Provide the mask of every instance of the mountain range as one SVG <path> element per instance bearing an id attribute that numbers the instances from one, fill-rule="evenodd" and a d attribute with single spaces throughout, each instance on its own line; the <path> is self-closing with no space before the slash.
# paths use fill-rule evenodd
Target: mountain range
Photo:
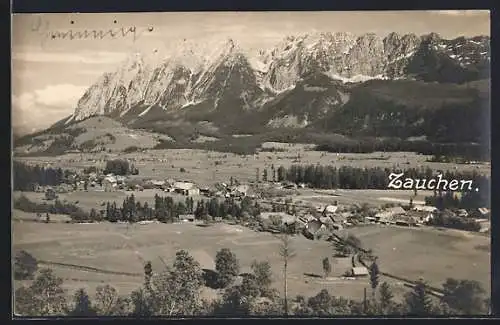
<path id="1" fill-rule="evenodd" d="M 202 51 L 196 51 L 188 46 L 180 47 L 175 54 L 160 60 L 152 60 L 148 56 L 133 54 L 116 70 L 103 74 L 80 98 L 72 115 L 55 124 L 52 128 L 62 127 L 98 115 L 105 115 L 129 127 L 167 133 L 173 124 L 209 122 L 224 134 L 264 132 L 275 129 L 301 129 L 344 134 L 352 136 L 388 136 L 407 137 L 424 136 L 435 141 L 479 141 L 484 138 L 484 123 L 489 115 L 490 40 L 488 36 L 464 37 L 447 40 L 434 33 L 423 35 L 391 33 L 384 37 L 371 33 L 358 36 L 348 33 L 315 33 L 287 37 L 273 49 L 262 49 L 255 55 L 247 54 L 231 39 Z M 471 130 L 462 133 L 464 126 L 468 126 Z"/>

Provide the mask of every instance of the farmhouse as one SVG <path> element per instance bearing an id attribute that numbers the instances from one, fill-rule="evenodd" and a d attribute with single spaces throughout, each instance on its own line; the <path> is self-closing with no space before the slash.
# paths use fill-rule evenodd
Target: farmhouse
<path id="1" fill-rule="evenodd" d="M 207 187 L 203 187 L 205 188 L 200 188 L 200 194 L 208 197 L 209 195 L 210 197 L 210 189 Z"/>
<path id="2" fill-rule="evenodd" d="M 158 189 L 163 189 L 163 188 L 165 185 L 165 181 L 157 180 L 152 180 L 150 181 L 153 186 L 154 187 Z"/>
<path id="3" fill-rule="evenodd" d="M 320 236 L 327 233 L 327 229 L 325 225 L 318 220 L 313 220 L 309 222 L 308 222 L 304 230 L 310 236 L 315 237 Z"/>
<path id="4" fill-rule="evenodd" d="M 45 198 L 48 200 L 52 200 L 57 198 L 57 196 L 55 190 L 51 188 L 47 188 L 45 194 Z"/>
<path id="5" fill-rule="evenodd" d="M 437 208 L 432 206 L 418 205 L 417 205 L 413 207 L 413 210 L 416 211 L 429 212 L 431 213 L 437 211 Z"/>
<path id="6" fill-rule="evenodd" d="M 479 224 L 481 228 L 480 228 L 479 232 L 484 233 L 489 232 L 491 227 L 491 223 L 490 220 L 486 219 L 476 219 L 475 221 Z"/>
<path id="7" fill-rule="evenodd" d="M 338 206 L 336 205 L 329 205 L 324 208 L 323 213 L 325 215 L 331 215 L 335 213 L 336 213 L 336 212 L 338 208 Z"/>
<path id="8" fill-rule="evenodd" d="M 233 189 L 231 194 L 232 196 L 243 197 L 247 195 L 249 190 L 249 186 L 247 185 L 238 185 Z"/>
<path id="9" fill-rule="evenodd" d="M 362 266 L 358 267 L 353 267 L 351 270 L 350 275 L 354 277 L 364 277 L 369 275 L 368 269 L 366 267 Z"/>
<path id="10" fill-rule="evenodd" d="M 199 189 L 196 187 L 194 183 L 190 182 L 175 182 L 172 187 L 173 187 L 174 192 L 179 193 L 185 195 L 191 196 L 195 195 L 199 195 L 200 193 Z"/>
<path id="11" fill-rule="evenodd" d="M 407 214 L 407 216 L 413 217 L 416 221 L 417 223 L 422 224 L 428 222 L 433 218 L 433 214 L 432 212 L 422 211 L 408 211 Z"/>
<path id="12" fill-rule="evenodd" d="M 401 226 L 406 226 L 408 227 L 417 226 L 417 220 L 411 216 L 405 215 L 399 215 L 401 216 L 397 216 L 394 221 L 395 224 Z"/>
<path id="13" fill-rule="evenodd" d="M 396 216 L 405 214 L 405 210 L 401 207 L 397 206 L 399 207 L 393 207 L 386 210 L 378 213 L 374 216 L 376 221 L 378 221 L 382 223 L 391 223 L 391 221 Z"/>
<path id="14" fill-rule="evenodd" d="M 486 208 L 476 208 L 478 209 L 474 209 L 469 212 L 469 216 L 470 218 L 481 219 L 489 219 L 490 217 L 490 210 Z"/>
<path id="15" fill-rule="evenodd" d="M 115 177 L 113 176 L 106 176 L 103 181 L 102 183 L 105 191 L 107 192 L 114 191 L 117 185 L 117 181 Z"/>

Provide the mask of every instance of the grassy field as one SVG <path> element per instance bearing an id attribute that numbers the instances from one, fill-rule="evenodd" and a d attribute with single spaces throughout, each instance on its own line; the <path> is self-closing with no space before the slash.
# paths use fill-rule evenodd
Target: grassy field
<path id="1" fill-rule="evenodd" d="M 490 253 L 490 237 L 463 231 L 448 229 L 439 229 L 427 227 L 419 228 L 409 228 L 379 225 L 372 225 L 363 227 L 352 228 L 348 231 L 357 236 L 365 247 L 373 249 L 379 260 L 380 269 L 387 273 L 405 278 L 416 280 L 422 278 L 437 288 L 448 278 L 477 280 L 482 283 L 484 288 L 489 292 L 491 284 Z"/>
<path id="2" fill-rule="evenodd" d="M 235 252 L 240 261 L 241 272 L 249 272 L 253 260 L 268 260 L 272 265 L 274 284 L 279 291 L 282 286 L 282 265 L 279 255 L 279 241 L 270 234 L 255 232 L 244 228 L 220 224 L 205 229 L 192 224 L 150 225 L 137 225 L 128 227 L 121 224 L 55 224 L 15 223 L 13 225 L 13 234 L 14 249 L 24 249 L 43 261 L 93 267 L 117 272 L 142 273 L 144 261 L 150 260 L 156 270 L 163 266 L 162 258 L 167 263 L 171 262 L 177 250 L 186 249 L 195 257 L 204 268 L 214 268 L 214 258 L 217 250 L 227 247 Z M 304 275 L 309 274 L 322 275 L 322 258 L 332 255 L 332 249 L 327 242 L 309 241 L 301 236 L 293 239 L 293 246 L 297 254 L 289 265 L 289 295 L 294 296 L 300 294 L 308 296 L 316 294 L 323 288 L 329 289 L 333 294 L 361 299 L 364 288 L 369 286 L 367 279 L 355 280 L 325 279 Z M 98 285 L 108 283 L 116 287 L 120 293 L 125 294 L 140 286 L 143 280 L 141 276 L 127 276 L 104 274 L 51 265 L 57 275 L 62 277 L 69 295 L 77 288 L 84 287 L 92 294 Z M 349 258 L 334 259 L 332 277 L 340 276 L 352 266 Z M 206 290 L 205 294 L 215 294 L 210 290 Z"/>
<path id="3" fill-rule="evenodd" d="M 425 196 L 433 196 L 433 191 L 418 191 L 416 198 L 413 191 L 403 190 L 360 190 L 340 189 L 332 191 L 333 190 L 322 190 L 300 189 L 298 191 L 299 195 L 292 196 L 290 197 L 294 202 L 304 204 L 311 203 L 309 204 L 318 205 L 333 204 L 336 202 L 341 205 L 360 204 L 366 203 L 371 206 L 380 206 L 384 204 L 408 204 L 411 197 L 414 204 L 425 204 Z"/>
<path id="4" fill-rule="evenodd" d="M 42 164 L 51 164 L 57 167 L 76 169 L 92 166 L 104 167 L 106 159 L 123 158 L 135 160 L 134 164 L 141 171 L 137 178 L 165 178 L 188 179 L 203 185 L 207 185 L 221 181 L 228 181 L 230 177 L 234 177 L 241 181 L 255 181 L 257 168 L 262 172 L 266 168 L 283 165 L 287 167 L 293 164 L 315 164 L 339 166 L 395 168 L 396 167 L 405 168 L 427 166 L 434 170 L 473 170 L 490 175 L 490 168 L 489 164 L 473 165 L 459 165 L 455 164 L 426 162 L 427 156 L 404 152 L 361 154 L 338 154 L 310 150 L 310 146 L 297 144 L 267 143 L 263 147 L 268 148 L 276 147 L 284 151 L 272 152 L 260 152 L 254 155 L 240 156 L 234 154 L 200 150 L 186 149 L 150 150 L 140 153 L 118 154 L 103 153 L 93 154 L 68 154 L 56 157 L 20 157 L 15 159 Z M 186 172 L 180 171 L 181 166 Z"/>
<path id="5" fill-rule="evenodd" d="M 129 226 L 122 224 L 70 224 L 58 223 L 50 224 L 22 222 L 13 222 L 13 245 L 15 250 L 24 249 L 53 268 L 58 276 L 62 277 L 69 296 L 76 288 L 84 287 L 93 295 L 97 286 L 108 283 L 116 287 L 121 294 L 127 294 L 141 285 L 144 261 L 151 260 L 155 271 L 163 267 L 163 261 L 170 264 L 177 250 L 186 249 L 196 258 L 203 268 L 213 269 L 215 254 L 220 248 L 229 247 L 239 258 L 242 272 L 248 272 L 253 260 L 268 260 L 272 266 L 274 285 L 281 293 L 282 285 L 282 263 L 279 254 L 279 240 L 270 234 L 257 232 L 238 226 L 219 224 L 206 228 L 190 224 L 162 224 Z M 373 248 L 379 257 L 382 270 L 389 273 L 415 279 L 422 277 L 438 286 L 449 276 L 479 280 L 486 285 L 489 281 L 489 253 L 474 247 L 487 243 L 487 239 L 454 235 L 450 233 L 394 228 L 366 227 L 351 230 L 365 245 Z M 368 279 L 347 280 L 338 278 L 352 266 L 350 258 L 332 258 L 334 272 L 328 279 L 321 278 L 322 272 L 321 260 L 325 257 L 332 257 L 333 250 L 328 242 L 307 240 L 302 236 L 297 236 L 291 241 L 296 254 L 289 264 L 289 293 L 291 297 L 299 294 L 311 297 L 325 287 L 334 295 L 362 299 L 364 288 L 369 289 Z M 117 275 L 79 270 L 79 265 L 117 272 L 137 273 L 136 276 Z M 396 297 L 400 298 L 407 289 L 399 282 L 383 277 L 381 281 L 388 281 L 393 287 Z M 206 288 L 204 296 L 213 297 L 218 292 Z M 69 263 L 75 267 L 59 266 L 50 263 Z"/>

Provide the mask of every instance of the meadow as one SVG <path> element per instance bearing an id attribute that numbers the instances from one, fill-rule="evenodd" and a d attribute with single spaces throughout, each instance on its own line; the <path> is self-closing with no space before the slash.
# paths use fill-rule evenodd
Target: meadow
<path id="1" fill-rule="evenodd" d="M 107 283 L 117 288 L 121 294 L 128 294 L 143 283 L 142 271 L 145 261 L 151 261 L 154 271 L 161 270 L 165 264 L 171 264 L 177 250 L 186 249 L 200 264 L 202 268 L 214 269 L 216 252 L 222 248 L 230 248 L 238 257 L 242 273 L 249 272 L 252 260 L 269 261 L 273 274 L 273 285 L 282 293 L 283 265 L 279 252 L 280 242 L 273 234 L 257 232 L 237 225 L 217 224 L 210 227 L 201 227 L 189 223 L 133 225 L 104 223 L 84 224 L 13 222 L 12 227 L 14 251 L 24 249 L 41 261 L 41 266 L 48 266 L 54 269 L 56 274 L 64 279 L 64 285 L 70 295 L 78 288 L 86 288 L 91 295 L 97 286 Z M 479 280 L 489 291 L 489 252 L 479 249 L 479 245 L 487 245 L 490 238 L 439 231 L 434 229 L 414 230 L 394 227 L 366 226 L 348 230 L 359 237 L 364 246 L 372 248 L 379 259 L 380 267 L 384 272 L 415 280 L 422 277 L 432 285 L 439 286 L 449 277 Z M 333 258 L 334 250 L 327 241 L 311 241 L 299 235 L 292 238 L 292 247 L 297 255 L 289 262 L 288 275 L 289 297 L 298 295 L 313 296 L 325 287 L 334 295 L 362 299 L 364 289 L 370 290 L 369 280 L 365 278 L 355 280 L 342 278 L 343 274 L 352 267 L 351 258 Z M 383 276 L 381 280 L 390 283 L 397 298 L 401 298 L 408 289 L 400 282 Z M 323 278 L 322 260 L 325 256 L 332 260 L 333 272 L 328 278 Z M 206 288 L 202 294 L 206 297 L 214 297 L 221 292 Z"/>

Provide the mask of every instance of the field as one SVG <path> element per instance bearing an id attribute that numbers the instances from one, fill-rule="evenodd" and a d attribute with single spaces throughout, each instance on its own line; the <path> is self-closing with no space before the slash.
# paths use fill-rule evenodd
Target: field
<path id="1" fill-rule="evenodd" d="M 277 167 L 281 165 L 287 167 L 293 164 L 316 164 L 337 166 L 349 166 L 361 168 L 368 167 L 394 168 L 429 167 L 434 170 L 455 170 L 460 171 L 471 170 L 490 175 L 490 164 L 470 165 L 460 165 L 449 163 L 435 163 L 425 161 L 430 157 L 413 153 L 401 152 L 362 154 L 338 154 L 311 150 L 311 145 L 276 143 L 265 143 L 263 147 L 268 148 L 277 148 L 284 151 L 271 152 L 263 151 L 254 155 L 240 156 L 234 154 L 192 149 L 181 149 L 149 150 L 145 152 L 124 154 L 103 153 L 93 154 L 70 154 L 54 157 L 19 157 L 18 160 L 41 164 L 50 164 L 57 167 L 76 169 L 92 166 L 104 167 L 106 159 L 123 158 L 131 159 L 140 172 L 137 178 L 170 178 L 191 180 L 203 186 L 222 181 L 229 181 L 230 177 L 236 177 L 240 182 L 255 181 L 257 169 L 262 173 L 265 168 L 269 168 L 273 165 Z M 186 172 L 180 171 L 181 166 Z"/>
<path id="2" fill-rule="evenodd" d="M 417 280 L 421 277 L 435 287 L 440 287 L 447 277 L 462 279 L 476 280 L 482 283 L 484 288 L 489 291 L 491 286 L 490 251 L 490 237 L 468 232 L 449 229 L 438 229 L 426 227 L 420 228 L 412 228 L 378 225 L 372 225 L 364 227 L 359 227 L 348 230 L 353 234 L 357 236 L 365 247 L 372 248 L 374 252 L 379 258 L 380 267 L 384 272 L 409 279 Z"/>
<path id="3" fill-rule="evenodd" d="M 225 247 L 231 248 L 240 260 L 241 272 L 248 272 L 253 260 L 268 260 L 272 266 L 274 285 L 281 293 L 282 285 L 282 264 L 279 254 L 279 240 L 268 233 L 260 233 L 238 226 L 219 224 L 209 227 L 199 227 L 193 224 L 168 224 L 132 225 L 103 223 L 99 224 L 82 224 L 13 222 L 13 249 L 24 249 L 55 270 L 56 274 L 64 279 L 64 285 L 70 295 L 76 288 L 84 287 L 93 295 L 98 284 L 109 283 L 118 289 L 121 294 L 127 294 L 141 285 L 144 261 L 151 260 L 155 271 L 163 267 L 163 261 L 170 264 L 177 250 L 186 249 L 196 258 L 203 268 L 213 269 L 216 251 Z M 489 289 L 489 253 L 479 249 L 477 245 L 485 245 L 489 240 L 485 237 L 475 237 L 460 236 L 445 232 L 369 226 L 352 230 L 367 247 L 372 247 L 380 259 L 381 270 L 392 274 L 415 279 L 422 277 L 438 286 L 448 277 L 478 279 Z M 352 266 L 350 258 L 333 258 L 333 273 L 329 279 L 321 278 L 323 257 L 332 257 L 333 250 L 328 242 L 308 240 L 302 236 L 295 236 L 292 242 L 296 255 L 289 263 L 289 296 L 299 295 L 312 296 L 325 287 L 334 295 L 362 299 L 364 288 L 369 289 L 368 279 L 347 280 L 338 278 Z M 384 276 L 382 280 L 392 284 L 396 297 L 401 298 L 406 289 L 403 284 Z M 203 295 L 212 297 L 217 294 L 214 290 L 206 289 Z M 82 270 L 82 266 L 97 268 L 93 272 Z M 111 272 L 133 273 L 137 275 L 109 274 Z M 52 263 L 63 263 L 71 265 L 61 266 Z"/>
<path id="4" fill-rule="evenodd" d="M 289 197 L 295 202 L 301 204 L 308 204 L 318 205 L 333 204 L 336 202 L 341 205 L 360 204 L 366 203 L 371 206 L 378 206 L 391 203 L 398 204 L 408 204 L 411 197 L 414 204 L 425 204 L 425 197 L 433 195 L 432 191 L 418 191 L 415 197 L 413 191 L 403 190 L 350 190 L 345 189 L 331 190 L 322 190 L 300 189 L 297 195 Z"/>

